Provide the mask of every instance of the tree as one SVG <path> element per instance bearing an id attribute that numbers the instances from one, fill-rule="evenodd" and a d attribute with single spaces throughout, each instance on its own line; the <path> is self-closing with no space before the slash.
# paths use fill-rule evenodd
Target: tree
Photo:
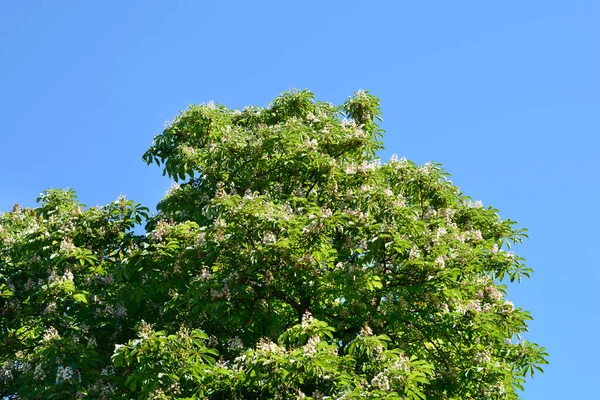
<path id="1" fill-rule="evenodd" d="M 544 349 L 521 338 L 531 316 L 505 299 L 504 279 L 519 280 L 532 272 L 508 249 L 527 235 L 510 220 L 501 220 L 496 211 L 464 196 L 437 164 L 420 165 L 395 157 L 382 165 L 375 154 L 382 149 L 379 99 L 360 90 L 341 106 L 315 101 L 310 91 L 293 91 L 280 95 L 267 108 L 247 107 L 242 112 L 211 103 L 190 107 L 165 128 L 142 158 L 149 164 L 155 162 L 177 182 L 158 205 L 158 215 L 149 216 L 148 209 L 122 197 L 102 208 L 85 208 L 70 189 L 44 191 L 35 210 L 16 208 L 0 217 L 0 282 L 2 394 L 9 397 L 69 399 L 74 398 L 344 399 L 363 398 L 408 399 L 515 399 L 526 378 L 547 363 Z M 146 235 L 136 235 L 134 226 L 146 221 Z"/>

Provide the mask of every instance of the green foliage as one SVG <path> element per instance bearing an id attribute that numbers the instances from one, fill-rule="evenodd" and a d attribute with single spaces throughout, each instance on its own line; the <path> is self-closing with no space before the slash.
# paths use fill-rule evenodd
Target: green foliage
<path id="1" fill-rule="evenodd" d="M 40 195 L 38 209 L 16 209 L 0 216 L 0 337 L 1 395 L 27 398 L 178 399 L 327 399 L 381 398 L 386 399 L 516 399 L 526 379 L 547 363 L 545 349 L 520 338 L 531 316 L 505 299 L 503 280 L 518 281 L 532 272 L 509 248 L 527 235 L 512 222 L 460 193 L 438 164 L 419 165 L 397 157 L 382 165 L 375 154 L 382 149 L 379 100 L 364 90 L 356 93 L 341 106 L 315 101 L 310 91 L 294 91 L 280 95 L 267 108 L 249 107 L 240 111 L 213 104 L 192 106 L 174 119 L 144 155 L 144 161 L 164 166 L 162 172 L 178 182 L 158 205 L 159 214 L 150 217 L 147 209 L 122 197 L 102 208 L 84 208 L 73 191 L 50 190 Z M 147 235 L 135 235 L 133 227 L 145 221 Z"/>

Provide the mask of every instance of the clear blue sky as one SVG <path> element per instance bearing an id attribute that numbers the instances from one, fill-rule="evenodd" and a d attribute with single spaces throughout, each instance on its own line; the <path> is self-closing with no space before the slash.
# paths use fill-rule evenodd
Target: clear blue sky
<path id="1" fill-rule="evenodd" d="M 518 249 L 536 272 L 531 280 L 511 289 L 509 298 L 534 315 L 529 338 L 548 347 L 552 364 L 526 386 L 525 399 L 596 399 L 600 328 L 598 214 L 599 187 L 596 158 L 600 145 L 600 1 L 439 1 L 435 2 L 359 1 L 37 1 L 0 1 L 0 210 L 9 210 L 14 203 L 33 207 L 37 194 L 45 188 L 74 187 L 86 205 L 104 204 L 122 194 L 153 207 L 170 185 L 156 166 L 145 166 L 140 157 L 164 123 L 189 105 L 213 100 L 234 107 L 265 105 L 279 93 L 292 87 L 312 89 L 320 99 L 339 103 L 360 87 L 382 98 L 386 134 L 384 161 L 394 152 L 420 163 L 430 160 L 442 163 L 465 193 L 529 228 L 531 239 Z"/>

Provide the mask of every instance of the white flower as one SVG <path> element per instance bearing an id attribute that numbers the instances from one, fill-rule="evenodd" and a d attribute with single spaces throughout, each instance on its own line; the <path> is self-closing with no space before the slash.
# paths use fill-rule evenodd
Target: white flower
<path id="1" fill-rule="evenodd" d="M 383 372 L 379 372 L 372 380 L 370 384 L 380 390 L 386 391 L 390 391 L 390 386 L 389 379 Z"/>
<path id="2" fill-rule="evenodd" d="M 43 311 L 43 315 L 55 313 L 57 306 L 55 302 L 50 302 L 45 308 Z"/>
<path id="3" fill-rule="evenodd" d="M 409 254 L 409 258 L 410 260 L 414 260 L 420 256 L 420 252 L 418 248 L 415 246 L 413 246 L 410 251 Z"/>
<path id="4" fill-rule="evenodd" d="M 486 351 L 478 352 L 474 357 L 474 361 L 478 364 L 486 364 L 490 362 L 491 360 L 491 354 L 489 350 L 484 350 Z"/>
<path id="5" fill-rule="evenodd" d="M 311 396 L 314 400 L 323 400 L 324 398 L 324 397 L 323 393 L 318 390 L 314 391 Z"/>
<path id="6" fill-rule="evenodd" d="M 64 238 L 60 245 L 60 249 L 65 252 L 69 254 L 74 251 L 76 247 L 75 246 L 71 240 L 72 239 Z"/>
<path id="7" fill-rule="evenodd" d="M 344 172 L 347 174 L 352 175 L 356 174 L 357 170 L 355 165 L 351 164 L 349 164 L 345 167 Z"/>
<path id="8" fill-rule="evenodd" d="M 307 343 L 304 347 L 303 351 L 304 355 L 310 357 L 317 353 L 317 346 L 320 341 L 320 337 L 312 336 L 314 337 L 310 337 Z"/>
<path id="9" fill-rule="evenodd" d="M 235 350 L 243 349 L 243 343 L 240 338 L 236 336 L 236 337 L 233 338 L 228 340 L 228 345 L 227 343 L 228 350 L 232 351 Z"/>
<path id="10" fill-rule="evenodd" d="M 373 333 L 372 329 L 367 325 L 365 325 L 360 331 L 360 336 L 364 337 L 368 337 L 372 335 Z"/>
<path id="11" fill-rule="evenodd" d="M 312 150 L 314 150 L 318 148 L 318 143 L 316 139 L 311 139 L 313 140 L 307 140 L 305 144 L 307 149 Z"/>
<path id="12" fill-rule="evenodd" d="M 42 364 L 36 364 L 34 371 L 34 379 L 37 380 L 44 380 L 46 376 L 46 370 Z"/>
<path id="13" fill-rule="evenodd" d="M 512 312 L 514 309 L 514 305 L 511 301 L 507 300 L 505 300 L 504 304 L 505 310 L 506 308 L 508 312 Z"/>
<path id="14" fill-rule="evenodd" d="M 216 336 L 212 335 L 208 338 L 206 345 L 210 348 L 211 347 L 216 347 L 219 343 L 219 342 Z"/>
<path id="15" fill-rule="evenodd" d="M 201 272 L 200 279 L 203 280 L 207 280 L 213 275 L 208 270 L 204 269 Z"/>
<path id="16" fill-rule="evenodd" d="M 489 298 L 493 300 L 497 301 L 501 300 L 503 296 L 501 292 L 494 286 L 487 286 L 484 290 L 485 295 Z"/>
<path id="17" fill-rule="evenodd" d="M 57 384 L 63 381 L 67 381 L 72 379 L 74 372 L 72 368 L 67 366 L 68 367 L 59 366 L 57 370 L 56 378 L 56 382 Z"/>
<path id="18" fill-rule="evenodd" d="M 277 240 L 276 236 L 271 232 L 266 232 L 263 236 L 263 243 L 268 244 L 274 244 Z"/>
<path id="19" fill-rule="evenodd" d="M 435 261 L 437 261 L 436 262 L 440 268 L 444 268 L 445 266 L 445 261 L 443 256 L 441 255 L 437 257 Z"/>
<path id="20" fill-rule="evenodd" d="M 73 281 L 74 276 L 72 272 L 68 269 L 64 272 L 62 279 L 64 281 Z"/>
<path id="21" fill-rule="evenodd" d="M 303 329 L 305 329 L 309 327 L 312 323 L 313 321 L 313 317 L 310 311 L 306 311 L 303 316 L 302 319 L 301 325 Z"/>
<path id="22" fill-rule="evenodd" d="M 55 328 L 51 326 L 52 327 L 47 328 L 44 333 L 43 338 L 44 341 L 49 341 L 60 338 L 60 336 L 58 332 Z"/>
<path id="23" fill-rule="evenodd" d="M 481 312 L 481 303 L 475 299 L 467 304 L 467 308 L 473 312 Z"/>
<path id="24" fill-rule="evenodd" d="M 141 322 L 139 336 L 143 339 L 148 339 L 152 333 L 152 325 L 142 320 Z"/>
<path id="25" fill-rule="evenodd" d="M 123 318 L 127 315 L 127 311 L 123 304 L 118 304 L 115 310 L 114 311 L 114 315 L 118 318 Z"/>
<path id="26" fill-rule="evenodd" d="M 483 208 L 483 205 L 482 201 L 478 200 L 476 201 L 472 201 L 467 204 L 468 207 L 471 208 Z"/>

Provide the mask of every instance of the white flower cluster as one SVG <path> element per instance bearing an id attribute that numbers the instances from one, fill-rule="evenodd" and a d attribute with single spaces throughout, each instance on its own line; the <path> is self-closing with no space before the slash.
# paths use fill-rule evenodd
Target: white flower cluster
<path id="1" fill-rule="evenodd" d="M 43 311 L 43 315 L 53 314 L 56 311 L 57 307 L 56 302 L 52 301 L 53 302 L 47 303 L 49 304 L 45 307 Z"/>
<path id="2" fill-rule="evenodd" d="M 367 325 L 365 325 L 360 331 L 360 336 L 365 337 L 367 337 L 372 336 L 373 332 L 371 328 Z"/>
<path id="3" fill-rule="evenodd" d="M 262 352 L 268 355 L 269 354 L 273 354 L 280 355 L 285 353 L 285 349 L 280 346 L 272 341 L 268 340 L 261 339 L 257 344 L 256 347 L 257 350 Z"/>
<path id="4" fill-rule="evenodd" d="M 310 311 L 306 311 L 302 317 L 301 325 L 303 329 L 306 329 L 312 325 L 314 319 Z"/>
<path id="5" fill-rule="evenodd" d="M 476 363 L 480 365 L 489 363 L 491 360 L 491 353 L 489 350 L 485 350 L 480 352 L 476 353 L 473 359 Z"/>
<path id="6" fill-rule="evenodd" d="M 318 143 L 316 139 L 311 139 L 313 140 L 307 140 L 305 143 L 305 147 L 309 150 L 316 150 L 318 147 Z"/>
<path id="7" fill-rule="evenodd" d="M 47 328 L 44 333 L 43 338 L 44 341 L 49 341 L 57 339 L 60 339 L 60 336 L 58 332 L 55 328 L 51 326 L 52 327 Z"/>
<path id="8" fill-rule="evenodd" d="M 142 320 L 140 326 L 140 330 L 139 334 L 142 339 L 148 339 L 152 333 L 152 325 Z"/>
<path id="9" fill-rule="evenodd" d="M 264 244 L 268 244 L 267 245 L 276 243 L 277 239 L 274 233 L 270 232 L 266 232 L 263 236 L 263 240 L 262 240 Z"/>
<path id="10" fill-rule="evenodd" d="M 311 337 L 310 337 L 307 343 L 304 347 L 303 352 L 305 356 L 310 357 L 311 357 L 317 353 L 317 349 L 318 343 L 322 340 L 317 336 L 313 336 Z"/>
<path id="11" fill-rule="evenodd" d="M 445 260 L 443 255 L 441 255 L 437 257 L 435 261 L 437 264 L 439 268 L 445 268 Z"/>
<path id="12" fill-rule="evenodd" d="M 510 301 L 509 300 L 505 300 L 503 307 L 503 311 L 510 313 L 514 311 L 514 304 Z"/>
<path id="13" fill-rule="evenodd" d="M 376 169 L 380 167 L 381 163 L 382 162 L 378 159 L 371 161 L 363 161 L 358 167 L 358 172 L 365 174 L 369 172 L 375 171 Z"/>
<path id="14" fill-rule="evenodd" d="M 409 258 L 410 260 L 414 260 L 420 257 L 421 253 L 419 249 L 415 246 L 413 246 L 410 250 L 409 254 Z"/>
<path id="15" fill-rule="evenodd" d="M 46 376 L 46 370 L 42 364 L 36 364 L 36 366 L 34 370 L 34 380 L 41 381 L 45 380 Z"/>
<path id="16" fill-rule="evenodd" d="M 472 201 L 466 204 L 470 208 L 483 208 L 483 204 L 482 201 L 478 200 L 476 201 Z"/>
<path id="17" fill-rule="evenodd" d="M 170 230 L 171 226 L 168 222 L 160 220 L 154 230 L 150 232 L 146 235 L 146 236 L 151 239 L 159 242 L 163 241 L 166 236 Z"/>
<path id="18" fill-rule="evenodd" d="M 60 249 L 68 254 L 71 254 L 75 249 L 76 248 L 71 239 L 67 238 L 64 238 L 60 245 Z"/>
<path id="19" fill-rule="evenodd" d="M 63 381 L 69 381 L 73 378 L 74 372 L 72 368 L 70 367 L 59 366 L 57 370 L 56 377 L 56 382 L 57 384 Z"/>
<path id="20" fill-rule="evenodd" d="M 486 297 L 492 300 L 497 301 L 501 300 L 503 297 L 503 295 L 495 286 L 491 285 L 490 286 L 486 286 L 484 290 L 484 293 Z"/>
<path id="21" fill-rule="evenodd" d="M 179 183 L 173 182 L 170 187 L 165 194 L 165 198 L 172 196 L 180 187 Z"/>
<path id="22" fill-rule="evenodd" d="M 210 335 L 206 343 L 206 346 L 210 348 L 212 348 L 216 347 L 219 343 L 219 342 L 216 336 L 212 335 Z"/>
<path id="23" fill-rule="evenodd" d="M 119 318 L 123 318 L 127 315 L 127 311 L 123 304 L 118 304 L 115 308 L 111 305 L 106 305 L 104 310 L 105 314 Z"/>
<path id="24" fill-rule="evenodd" d="M 321 229 L 322 229 L 324 225 L 314 214 L 309 216 L 310 223 L 303 228 L 303 233 L 316 233 Z"/>
<path id="25" fill-rule="evenodd" d="M 233 338 L 228 340 L 227 347 L 229 351 L 233 351 L 242 349 L 244 348 L 242 340 L 238 337 L 237 336 Z"/>
<path id="26" fill-rule="evenodd" d="M 228 299 L 230 299 L 231 295 L 231 293 L 228 285 L 224 284 L 221 290 L 218 290 L 213 288 L 210 293 L 212 298 L 217 299 L 223 298 Z"/>
<path id="27" fill-rule="evenodd" d="M 372 378 L 371 385 L 379 390 L 388 391 L 390 390 L 390 384 L 388 376 L 386 375 L 382 372 L 381 372 L 376 375 Z"/>
<path id="28" fill-rule="evenodd" d="M 65 281 L 73 281 L 74 277 L 73 273 L 68 269 L 66 269 L 62 277 L 62 280 Z"/>

